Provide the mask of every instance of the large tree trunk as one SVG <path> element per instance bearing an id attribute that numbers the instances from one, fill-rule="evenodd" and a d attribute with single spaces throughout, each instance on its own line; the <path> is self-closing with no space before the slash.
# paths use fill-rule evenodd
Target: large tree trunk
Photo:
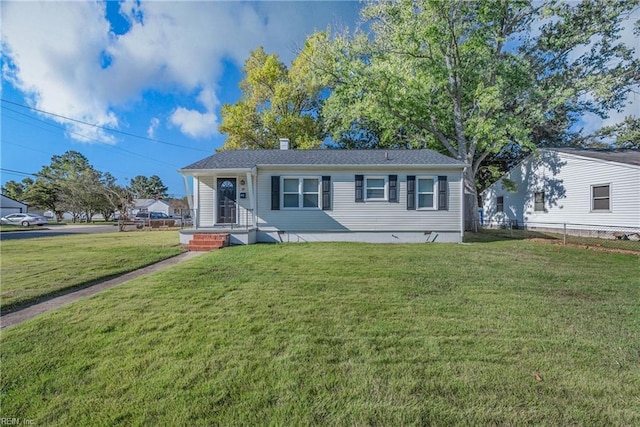
<path id="1" fill-rule="evenodd" d="M 473 172 L 472 167 L 468 167 L 464 169 L 463 178 L 463 191 L 464 195 L 463 200 L 464 220 L 465 224 L 465 231 L 476 231 L 479 227 L 478 204 L 478 199 L 477 190 L 475 184 L 475 178 Z"/>

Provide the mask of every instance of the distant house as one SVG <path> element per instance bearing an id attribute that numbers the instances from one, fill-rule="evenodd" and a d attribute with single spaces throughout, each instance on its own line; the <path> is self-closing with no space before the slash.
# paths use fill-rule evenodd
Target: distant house
<path id="1" fill-rule="evenodd" d="M 178 218 L 183 217 L 190 217 L 191 213 L 189 209 L 188 203 L 185 198 L 181 199 L 171 199 L 169 203 L 171 208 L 173 212 L 173 216 Z"/>
<path id="2" fill-rule="evenodd" d="M 636 232 L 640 229 L 640 150 L 587 150 L 567 149 L 543 149 L 528 157 L 482 193 L 484 223 L 488 226 L 500 226 L 506 224 L 515 224 L 529 228 L 560 229 L 567 223 L 578 229 L 615 229 Z"/>
<path id="3" fill-rule="evenodd" d="M 152 199 L 134 199 L 134 207 L 132 210 L 132 216 L 139 212 L 160 212 L 164 213 L 169 216 L 173 216 L 174 214 L 173 210 L 170 205 L 170 204 L 162 200 Z"/>
<path id="4" fill-rule="evenodd" d="M 28 205 L 22 202 L 15 200 L 14 199 L 4 195 L 1 195 L 0 208 L 0 216 L 3 216 L 15 213 L 26 213 L 28 210 Z"/>
<path id="5" fill-rule="evenodd" d="M 282 140 L 280 150 L 234 150 L 222 151 L 179 170 L 183 176 L 193 179 L 193 195 L 194 229 L 181 230 L 181 242 L 186 244 L 194 233 L 230 232 L 231 243 L 327 241 L 406 242 L 461 242 L 463 233 L 462 176 L 465 163 L 430 150 L 289 150 L 287 140 Z M 187 189 L 189 199 L 192 190 Z"/>

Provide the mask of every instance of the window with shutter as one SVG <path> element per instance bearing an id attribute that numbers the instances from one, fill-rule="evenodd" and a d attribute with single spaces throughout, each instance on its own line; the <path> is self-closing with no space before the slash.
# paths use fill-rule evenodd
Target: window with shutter
<path id="1" fill-rule="evenodd" d="M 319 177 L 283 177 L 281 185 L 282 195 L 282 209 L 320 209 L 320 196 L 321 192 L 320 181 Z"/>
<path id="2" fill-rule="evenodd" d="M 407 176 L 407 210 L 414 210 L 416 209 L 415 204 L 415 199 L 416 198 L 415 191 L 415 181 L 416 177 L 414 176 Z"/>
<path id="3" fill-rule="evenodd" d="M 355 175 L 355 202 L 363 202 L 364 200 L 364 195 L 363 186 L 364 176 L 362 175 Z"/>
<path id="4" fill-rule="evenodd" d="M 388 179 L 389 185 L 389 202 L 398 202 L 397 180 L 397 175 L 389 175 Z"/>
<path id="5" fill-rule="evenodd" d="M 331 176 L 322 176 L 322 210 L 331 210 Z"/>
<path id="6" fill-rule="evenodd" d="M 271 176 L 271 210 L 280 210 L 280 176 Z"/>
<path id="7" fill-rule="evenodd" d="M 438 176 L 438 210 L 448 210 L 448 191 L 447 176 Z"/>
<path id="8" fill-rule="evenodd" d="M 417 209 L 435 209 L 435 182 L 433 177 L 419 177 L 415 180 L 417 181 L 416 188 L 417 186 Z"/>

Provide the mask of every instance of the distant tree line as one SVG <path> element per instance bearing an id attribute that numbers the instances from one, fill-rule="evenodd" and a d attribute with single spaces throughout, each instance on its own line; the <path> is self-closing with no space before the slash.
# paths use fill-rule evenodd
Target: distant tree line
<path id="1" fill-rule="evenodd" d="M 122 186 L 116 183 L 116 179 L 110 173 L 96 170 L 82 154 L 76 151 L 68 151 L 61 155 L 53 155 L 50 165 L 45 166 L 32 178 L 25 178 L 20 182 L 12 180 L 5 183 L 1 190 L 3 194 L 16 200 L 27 203 L 30 207 L 53 212 L 59 222 L 65 213 L 71 214 L 73 222 L 91 221 L 94 215 L 101 214 L 107 222 L 113 218 L 115 213 L 119 211 L 122 224 L 127 220 L 126 216 L 133 206 L 134 198 L 152 198 L 159 199 L 166 198 L 168 189 L 157 175 L 149 177 L 139 175 L 130 180 L 129 185 Z"/>

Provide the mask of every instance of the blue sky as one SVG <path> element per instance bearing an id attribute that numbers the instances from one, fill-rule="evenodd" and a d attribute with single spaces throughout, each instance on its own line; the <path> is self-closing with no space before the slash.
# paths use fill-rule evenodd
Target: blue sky
<path id="1" fill-rule="evenodd" d="M 185 195 L 183 180 L 176 170 L 211 154 L 224 143 L 224 136 L 217 132 L 221 105 L 238 101 L 242 66 L 250 51 L 262 46 L 270 53 L 276 53 L 288 65 L 307 36 L 317 30 L 355 28 L 361 3 L 354 1 L 114 1 L 4 1 L 0 3 L 2 42 L 2 97 L 1 110 L 0 181 L 20 180 L 50 163 L 51 157 L 72 150 L 81 152 L 97 170 L 112 173 L 122 185 L 137 175 L 159 175 L 173 196 Z M 581 122 L 587 132 L 621 121 L 627 114 L 639 115 L 640 96 L 635 93 L 624 111 L 612 112 L 608 120 L 586 115 Z M 630 25 L 626 25 L 621 37 L 629 44 L 638 43 Z M 638 8 L 627 22 L 633 22 L 640 17 Z"/>
<path id="2" fill-rule="evenodd" d="M 241 95 L 237 85 L 242 77 L 241 68 L 250 51 L 262 46 L 270 53 L 276 53 L 288 65 L 307 36 L 318 30 L 356 26 L 360 3 L 353 1 L 257 2 L 215 1 L 33 2 L 1 1 L 2 47 L 2 100 L 1 121 L 1 182 L 19 180 L 49 164 L 52 156 L 75 150 L 85 155 L 96 169 L 113 174 L 122 185 L 137 175 L 159 175 L 173 196 L 185 195 L 183 180 L 176 170 L 213 153 L 225 139 L 217 130 L 220 108 L 225 103 L 235 103 Z M 114 133 L 103 128 L 118 129 Z"/>

